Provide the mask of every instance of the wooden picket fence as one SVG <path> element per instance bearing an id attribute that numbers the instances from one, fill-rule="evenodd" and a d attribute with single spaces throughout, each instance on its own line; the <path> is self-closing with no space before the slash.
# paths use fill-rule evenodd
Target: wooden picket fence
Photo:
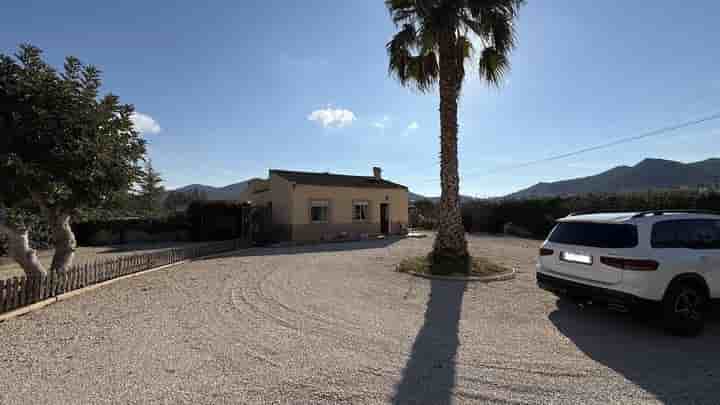
<path id="1" fill-rule="evenodd" d="M 15 277 L 11 279 L 0 280 L 0 314 L 75 290 L 116 278 L 161 266 L 196 258 L 235 250 L 247 245 L 247 241 L 240 239 L 231 240 L 190 247 L 164 250 L 150 253 L 116 257 L 111 259 L 89 263 L 77 264 L 68 269 L 64 275 L 50 273 L 47 277 Z"/>

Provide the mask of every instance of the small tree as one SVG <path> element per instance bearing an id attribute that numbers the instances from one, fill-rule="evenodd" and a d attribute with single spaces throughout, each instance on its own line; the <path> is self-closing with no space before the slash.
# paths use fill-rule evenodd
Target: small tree
<path id="1" fill-rule="evenodd" d="M 141 177 L 139 198 L 141 202 L 143 210 L 150 215 L 155 215 L 162 206 L 162 198 L 165 192 L 164 188 L 161 184 L 163 181 L 159 172 L 155 170 L 150 159 L 148 159 L 145 165 L 145 169 Z"/>
<path id="2" fill-rule="evenodd" d="M 15 58 L 0 53 L 0 162 L 0 232 L 7 234 L 10 256 L 18 262 L 28 275 L 34 276 L 46 273 L 29 241 L 30 227 L 24 216 L 24 205 L 34 207 L 47 218 L 55 246 L 51 269 L 61 276 L 71 264 L 76 246 L 75 238 L 71 228 L 71 216 L 80 209 L 101 207 L 108 204 L 138 181 L 142 171 L 139 163 L 145 153 L 145 143 L 133 126 L 131 116 L 134 111 L 132 105 L 120 104 L 117 96 L 109 94 L 99 99 L 100 71 L 93 66 L 83 64 L 75 57 L 66 58 L 63 71 L 59 73 L 42 59 L 42 50 L 30 45 L 22 45 Z"/>

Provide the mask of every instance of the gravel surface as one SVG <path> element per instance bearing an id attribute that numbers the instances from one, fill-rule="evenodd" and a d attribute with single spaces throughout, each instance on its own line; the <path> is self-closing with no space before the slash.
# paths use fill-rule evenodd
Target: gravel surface
<path id="1" fill-rule="evenodd" d="M 712 321 L 701 338 L 683 339 L 666 336 L 657 325 L 636 323 L 628 316 L 596 308 L 582 309 L 564 304 L 535 286 L 533 268 L 538 242 L 511 238 L 471 237 L 471 251 L 520 269 L 516 280 L 489 284 L 426 280 L 392 271 L 402 258 L 428 252 L 433 238 L 359 242 L 294 248 L 250 249 L 125 280 L 0 325 L 0 404 L 151 403 L 172 404 L 221 403 L 508 403 L 513 404 L 720 403 L 720 322 Z"/>

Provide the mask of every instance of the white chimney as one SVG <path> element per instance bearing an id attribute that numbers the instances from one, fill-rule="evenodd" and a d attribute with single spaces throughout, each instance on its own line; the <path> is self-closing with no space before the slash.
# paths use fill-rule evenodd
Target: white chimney
<path id="1" fill-rule="evenodd" d="M 373 167 L 373 175 L 376 180 L 381 180 L 382 178 L 382 169 L 379 167 Z"/>

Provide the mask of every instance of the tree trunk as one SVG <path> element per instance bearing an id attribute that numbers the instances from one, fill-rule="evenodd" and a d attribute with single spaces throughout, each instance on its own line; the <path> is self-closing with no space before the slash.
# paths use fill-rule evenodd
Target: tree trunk
<path id="1" fill-rule="evenodd" d="M 0 232 L 5 233 L 8 238 L 8 255 L 17 262 L 24 271 L 27 277 L 32 277 L 47 276 L 47 271 L 38 259 L 36 250 L 30 247 L 29 230 L 25 228 L 20 228 L 6 224 L 0 224 Z"/>
<path id="2" fill-rule="evenodd" d="M 433 256 L 434 261 L 442 260 L 463 261 L 468 259 L 467 245 L 460 211 L 458 161 L 457 151 L 458 127 L 457 119 L 458 109 L 458 101 L 461 84 L 460 66 L 455 44 L 456 40 L 454 33 L 445 33 L 440 43 L 439 68 L 440 77 L 439 86 L 440 97 L 441 149 L 440 175 L 441 179 L 441 197 L 439 211 L 438 232 L 434 243 Z"/>
<path id="3" fill-rule="evenodd" d="M 76 248 L 76 240 L 71 228 L 70 223 L 71 216 L 69 214 L 59 211 L 51 211 L 49 217 L 49 221 L 52 232 L 55 250 L 51 266 L 51 270 L 58 280 L 62 280 L 67 269 L 71 266 Z"/>

